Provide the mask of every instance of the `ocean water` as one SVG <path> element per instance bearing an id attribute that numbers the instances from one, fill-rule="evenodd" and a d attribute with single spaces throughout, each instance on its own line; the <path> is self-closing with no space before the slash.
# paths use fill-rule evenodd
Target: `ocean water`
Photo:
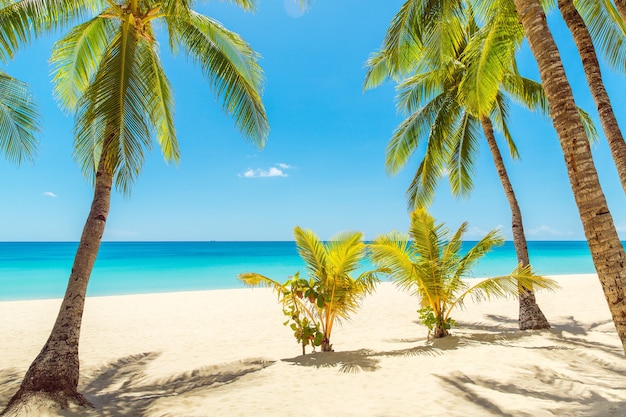
<path id="1" fill-rule="evenodd" d="M 242 288 L 243 284 L 237 280 L 237 275 L 243 272 L 256 272 L 282 282 L 297 271 L 305 272 L 304 264 L 298 255 L 294 242 L 103 242 L 89 283 L 88 296 L 235 288 Z M 78 243 L 68 242 L 0 242 L 0 300 L 59 298 L 63 296 Z M 545 275 L 595 273 L 587 243 L 583 241 L 529 241 L 530 261 L 538 272 Z M 501 275 L 511 272 L 515 268 L 516 258 L 512 242 L 507 242 L 486 255 L 474 269 L 471 275 L 478 277 Z"/>

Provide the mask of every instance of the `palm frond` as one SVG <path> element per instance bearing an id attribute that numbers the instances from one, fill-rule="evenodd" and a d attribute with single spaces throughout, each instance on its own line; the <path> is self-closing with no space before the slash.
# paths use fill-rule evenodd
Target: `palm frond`
<path id="1" fill-rule="evenodd" d="M 502 83 L 502 88 L 517 102 L 531 111 L 539 111 L 542 115 L 547 116 L 549 111 L 548 103 L 542 84 L 533 80 L 523 77 L 513 73 L 506 73 Z"/>
<path id="2" fill-rule="evenodd" d="M 450 309 L 457 305 L 462 306 L 465 298 L 469 295 L 476 302 L 498 298 L 517 297 L 524 288 L 537 288 L 551 290 L 555 290 L 559 288 L 558 284 L 553 280 L 549 278 L 535 274 L 530 265 L 524 266 L 520 265 L 509 275 L 487 278 L 469 287 L 462 293 L 457 298 L 454 303 L 450 305 Z"/>
<path id="3" fill-rule="evenodd" d="M 388 173 L 395 174 L 405 166 L 411 156 L 418 148 L 421 138 L 428 138 L 433 121 L 444 102 L 449 98 L 444 95 L 440 95 L 424 106 L 423 108 L 412 114 L 403 121 L 394 132 L 386 148 L 386 168 Z"/>
<path id="4" fill-rule="evenodd" d="M 189 19 L 175 21 L 175 26 L 178 38 L 190 57 L 199 63 L 204 74 L 216 94 L 222 101 L 222 105 L 225 111 L 233 116 L 237 126 L 244 135 L 262 147 L 267 136 L 269 128 L 266 113 L 260 96 L 262 89 L 262 71 L 257 61 L 259 57 L 240 36 L 229 31 L 216 21 L 205 16 L 192 12 Z"/>
<path id="5" fill-rule="evenodd" d="M 327 275 L 327 266 L 328 262 L 327 257 L 327 253 L 323 243 L 311 230 L 299 228 L 297 225 L 294 229 L 294 236 L 299 255 L 303 258 L 311 276 L 318 277 L 323 277 Z"/>
<path id="6" fill-rule="evenodd" d="M 517 21 L 512 25 L 511 17 L 499 12 L 490 22 L 471 38 L 461 58 L 465 65 L 466 72 L 459 86 L 459 93 L 461 100 L 474 115 L 480 119 L 490 113 L 503 79 L 511 64 L 515 51 L 523 36 L 523 31 Z"/>
<path id="7" fill-rule="evenodd" d="M 501 132 L 505 138 L 511 159 L 520 159 L 520 155 L 514 140 L 508 127 L 508 100 L 504 94 L 499 93 L 496 99 L 495 104 L 490 119 L 497 130 Z"/>
<path id="8" fill-rule="evenodd" d="M 387 234 L 379 236 L 367 245 L 370 252 L 370 258 L 374 264 L 389 275 L 396 284 L 406 290 L 411 290 L 414 286 L 415 273 L 413 265 L 413 260 L 416 255 L 413 253 L 410 241 L 408 235 L 394 231 Z"/>
<path id="9" fill-rule="evenodd" d="M 590 115 L 578 106 L 578 110 L 581 121 L 585 130 L 586 135 L 588 139 L 591 144 L 598 143 L 599 139 L 599 136 L 594 122 Z"/>
<path id="10" fill-rule="evenodd" d="M 479 136 L 480 132 L 478 120 L 469 113 L 465 112 L 461 118 L 457 128 L 451 136 L 453 140 L 453 147 L 448 164 L 448 175 L 453 195 L 463 197 L 467 197 L 473 188 L 474 163 L 478 152 Z"/>
<path id="11" fill-rule="evenodd" d="M 0 8 L 0 25 L 3 29 L 0 34 L 0 60 L 7 60 L 12 58 L 21 46 L 28 45 L 32 40 L 49 33 L 51 31 L 67 27 L 71 23 L 87 18 L 94 14 L 104 6 L 105 0 L 75 0 L 71 1 L 55 0 L 21 0 L 2 4 Z"/>
<path id="12" fill-rule="evenodd" d="M 94 78 L 78 105 L 75 140 L 75 157 L 88 177 L 93 175 L 92 167 L 94 166 L 93 156 L 99 153 L 89 146 L 105 146 L 101 151 L 106 155 L 108 167 L 113 173 L 117 187 L 125 193 L 129 193 L 133 183 L 140 171 L 144 158 L 144 149 L 150 149 L 150 129 L 147 123 L 149 119 L 148 106 L 151 101 L 152 92 L 139 70 L 147 55 L 151 54 L 150 46 L 146 40 L 134 38 L 134 32 L 123 26 L 113 40 Z M 91 136 L 95 131 L 100 135 L 95 143 Z"/>
<path id="13" fill-rule="evenodd" d="M 394 73 L 389 65 L 389 61 L 383 50 L 372 53 L 366 62 L 366 72 L 363 90 L 368 90 L 379 86 L 389 79 L 394 77 Z"/>
<path id="14" fill-rule="evenodd" d="M 333 271 L 333 273 L 339 276 L 347 275 L 354 271 L 359 267 L 359 263 L 365 258 L 365 245 L 362 240 L 363 236 L 363 232 L 344 232 L 326 244 L 326 249 L 328 265 Z"/>
<path id="15" fill-rule="evenodd" d="M 96 17 L 75 27 L 66 35 L 54 44 L 52 55 L 50 61 L 53 67 L 54 94 L 61 107 L 68 111 L 73 111 L 96 73 L 99 64 L 111 40 L 111 34 L 115 32 L 113 20 L 106 18 Z"/>
<path id="16" fill-rule="evenodd" d="M 385 36 L 382 48 L 387 51 L 387 64 L 391 70 L 395 72 L 402 67 L 401 63 L 404 59 L 402 52 L 413 46 L 420 47 L 421 43 L 422 31 L 421 22 L 422 8 L 421 1 L 411 0 L 407 0 L 401 7 L 397 14 L 394 16 Z"/>
<path id="17" fill-rule="evenodd" d="M 402 113 L 409 114 L 416 112 L 424 104 L 434 99 L 443 92 L 441 77 L 441 71 L 429 71 L 420 72 L 406 79 L 397 86 L 398 94 L 396 98 L 398 111 Z"/>
<path id="18" fill-rule="evenodd" d="M 0 71 L 0 154 L 4 154 L 7 160 L 18 165 L 24 160 L 32 161 L 35 155 L 38 142 L 36 136 L 40 128 L 40 116 L 32 98 L 32 94 L 26 84 Z"/>
<path id="19" fill-rule="evenodd" d="M 601 53 L 605 61 L 616 71 L 622 74 L 626 72 L 626 22 L 623 21 L 616 9 L 612 1 L 608 0 L 585 1 L 575 0 L 574 4 L 584 21 L 587 27 L 596 47 Z"/>
<path id="20" fill-rule="evenodd" d="M 454 275 L 458 278 L 466 275 L 473 265 L 478 260 L 494 247 L 504 245 L 504 237 L 498 229 L 494 229 L 489 232 L 479 241 L 460 259 L 458 267 Z"/>
<path id="21" fill-rule="evenodd" d="M 437 110 L 431 123 L 426 143 L 426 149 L 422 161 L 414 179 L 407 190 L 407 201 L 410 209 L 427 206 L 434 198 L 434 194 L 439 180 L 445 175 L 452 148 L 453 133 L 462 114 L 462 109 L 454 98 L 454 92 L 447 92 L 445 100 L 441 101 L 441 106 Z"/>
<path id="22" fill-rule="evenodd" d="M 147 110 L 150 114 L 151 123 L 154 128 L 157 141 L 159 144 L 165 159 L 168 161 L 172 160 L 178 163 L 180 154 L 174 123 L 174 100 L 169 81 L 166 76 L 161 64 L 156 45 L 153 45 L 151 53 L 147 55 L 144 64 L 140 70 L 146 80 L 152 81 L 149 87 L 152 92 L 149 106 Z"/>

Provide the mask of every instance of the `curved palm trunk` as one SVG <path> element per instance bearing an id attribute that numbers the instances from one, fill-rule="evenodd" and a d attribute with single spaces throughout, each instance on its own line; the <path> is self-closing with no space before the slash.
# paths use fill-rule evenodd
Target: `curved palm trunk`
<path id="1" fill-rule="evenodd" d="M 502 156 L 495 139 L 493 128 L 491 121 L 486 117 L 481 120 L 484 133 L 488 143 L 495 165 L 512 213 L 512 228 L 513 240 L 518 262 L 525 266 L 530 264 L 526 238 L 524 231 L 521 211 L 505 167 Z M 538 305 L 532 288 L 526 288 L 522 287 L 519 296 L 519 315 L 518 322 L 520 330 L 539 329 L 546 329 L 551 327 Z"/>
<path id="2" fill-rule="evenodd" d="M 576 9 L 572 0 L 558 0 L 558 6 L 564 20 L 571 32 L 580 54 L 585 74 L 598 111 L 601 123 L 607 139 L 612 156 L 616 166 L 623 189 L 626 193 L 626 145 L 613 110 L 611 103 L 603 82 L 601 71 L 591 36 L 582 18 Z"/>
<path id="3" fill-rule="evenodd" d="M 20 407 L 20 402 L 27 401 L 30 396 L 38 393 L 46 395 L 65 408 L 71 402 L 80 405 L 90 405 L 85 397 L 77 391 L 79 376 L 79 340 L 87 286 L 97 255 L 109 211 L 113 176 L 103 162 L 106 158 L 102 157 L 96 175 L 94 197 L 75 257 L 66 292 L 55 323 L 48 340 L 29 368 L 18 391 L 9 402 L 4 412 Z"/>
<path id="4" fill-rule="evenodd" d="M 586 135 L 575 104 L 572 91 L 565 74 L 559 53 L 547 23 L 544 12 L 538 0 L 514 0 L 517 11 L 529 42 L 530 47 L 537 61 L 541 77 L 550 108 L 551 117 L 563 152 L 568 174 L 594 264 L 618 333 L 626 354 L 626 258 L 623 247 L 618 236 L 600 184 Z"/>

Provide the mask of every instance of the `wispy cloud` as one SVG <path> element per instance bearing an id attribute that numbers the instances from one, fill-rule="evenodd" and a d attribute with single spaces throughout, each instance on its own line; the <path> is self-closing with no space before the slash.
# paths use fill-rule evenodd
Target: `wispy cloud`
<path id="1" fill-rule="evenodd" d="M 263 169 L 259 168 L 255 169 L 249 167 L 245 172 L 238 174 L 239 177 L 246 178 L 256 178 L 279 177 L 285 177 L 289 176 L 284 171 L 294 168 L 288 164 L 283 163 L 279 163 L 274 166 L 267 169 Z"/>
<path id="2" fill-rule="evenodd" d="M 47 191 L 41 194 L 46 197 L 56 198 L 59 197 L 54 193 L 49 191 Z"/>
<path id="3" fill-rule="evenodd" d="M 565 233 L 550 226 L 546 225 L 542 225 L 534 228 L 530 228 L 527 232 L 528 236 L 537 237 L 548 237 L 546 236 L 555 237 L 559 237 L 567 235 L 571 235 L 573 233 Z"/>
<path id="4" fill-rule="evenodd" d="M 463 237 L 468 240 L 475 240 L 473 239 L 479 240 L 481 239 L 491 231 L 489 230 L 485 230 L 475 226 L 473 227 L 468 227 Z M 504 225 L 499 225 L 494 229 L 498 229 L 501 233 Z"/>

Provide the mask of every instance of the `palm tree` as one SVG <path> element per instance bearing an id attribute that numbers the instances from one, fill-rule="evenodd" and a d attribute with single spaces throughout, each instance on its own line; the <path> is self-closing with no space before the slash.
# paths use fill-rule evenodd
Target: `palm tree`
<path id="1" fill-rule="evenodd" d="M 601 124 L 605 133 L 613 159 L 615 163 L 622 186 L 626 193 L 626 144 L 614 113 L 612 105 L 602 79 L 602 74 L 591 35 L 584 21 L 572 0 L 558 0 L 558 6 L 562 16 L 572 35 L 580 55 L 584 71 L 594 100 L 597 108 Z M 612 3 L 599 5 L 604 2 L 578 2 L 587 13 L 589 19 L 596 17 L 603 11 L 610 15 L 604 8 L 613 8 Z M 607 29 L 597 31 L 596 37 L 611 34 L 615 37 L 614 31 Z M 611 19 L 604 19 L 604 22 L 591 22 L 597 25 L 612 25 Z M 626 41 L 626 37 L 622 32 L 622 36 L 617 36 L 622 42 Z M 615 53 L 608 56 L 610 61 L 616 60 Z M 610 38 L 605 41 L 599 39 L 603 43 L 611 42 Z M 622 67 L 624 62 L 620 60 Z M 626 69 L 622 68 L 622 72 Z"/>
<path id="2" fill-rule="evenodd" d="M 545 92 L 550 108 L 551 117 L 561 145 L 570 182 L 597 273 L 602 286 L 618 333 L 626 354 L 626 267 L 626 257 L 600 184 L 585 131 L 577 112 L 571 87 L 567 79 L 558 50 L 546 19 L 545 14 L 538 0 L 514 0 L 517 12 L 538 65 Z"/>
<path id="3" fill-rule="evenodd" d="M 55 71 L 55 93 L 64 108 L 76 115 L 74 156 L 88 178 L 94 182 L 94 198 L 78 247 L 65 295 L 50 337 L 28 370 L 18 391 L 8 404 L 7 410 L 35 393 L 42 393 L 64 407 L 69 401 L 84 406 L 89 403 L 77 390 L 79 374 L 78 346 L 87 285 L 98 251 L 109 211 L 111 191 L 114 185 L 127 194 L 141 171 L 145 149 L 149 148 L 152 135 L 156 137 L 166 160 L 178 160 L 179 152 L 173 120 L 173 100 L 169 82 L 162 68 L 153 23 L 161 22 L 169 38 L 168 43 L 174 52 L 179 49 L 198 64 L 227 112 L 233 116 L 237 126 L 245 136 L 262 147 L 268 131 L 266 115 L 260 97 L 262 72 L 257 63 L 257 55 L 240 36 L 228 30 L 218 22 L 193 10 L 193 1 L 173 0 L 129 0 L 118 3 L 106 2 L 96 15 L 73 28 L 68 34 L 56 43 L 52 61 Z M 247 11 L 254 7 L 253 0 L 232 1 Z M 30 2 L 48 2 L 51 8 L 62 2 L 50 0 L 33 0 Z"/>
<path id="4" fill-rule="evenodd" d="M 32 161 L 36 152 L 37 140 L 35 136 L 39 129 L 40 124 L 37 109 L 32 99 L 32 94 L 26 84 L 0 71 L 0 154 L 4 155 L 7 160 L 18 165 L 24 160 Z"/>
<path id="5" fill-rule="evenodd" d="M 373 263 L 390 271 L 390 276 L 398 286 L 420 297 L 421 308 L 420 313 L 422 320 L 429 328 L 435 338 L 444 337 L 455 323 L 451 318 L 452 311 L 457 306 L 462 307 L 466 297 L 471 295 L 477 301 L 494 297 L 504 297 L 518 294 L 521 288 L 536 287 L 552 289 L 557 287 L 555 281 L 533 274 L 529 266 L 520 266 L 510 275 L 489 278 L 478 281 L 473 285 L 462 279 L 470 270 L 473 265 L 493 247 L 503 244 L 504 240 L 498 230 L 492 230 L 464 254 L 462 252 L 462 237 L 467 228 L 466 221 L 454 234 L 441 223 L 435 223 L 435 219 L 423 208 L 418 208 L 411 215 L 411 221 L 408 235 L 396 231 L 376 238 L 369 246 Z"/>
<path id="6" fill-rule="evenodd" d="M 366 257 L 366 246 L 362 239 L 362 232 L 352 232 L 344 233 L 326 243 L 322 242 L 312 231 L 295 226 L 294 235 L 298 252 L 305 262 L 310 277 L 302 283 L 297 283 L 295 288 L 290 289 L 293 279 L 284 284 L 256 273 L 247 273 L 239 275 L 240 279 L 249 285 L 260 285 L 272 288 L 282 296 L 283 304 L 295 304 L 295 308 L 313 323 L 313 334 L 319 327 L 322 336 L 319 343 L 323 352 L 333 351 L 330 339 L 334 324 L 339 319 L 346 319 L 357 310 L 364 297 L 372 293 L 378 280 L 375 274 L 383 270 L 363 271 L 355 279 L 352 275 L 360 268 L 360 262 Z"/>
<path id="7" fill-rule="evenodd" d="M 471 9 L 464 8 L 461 1 L 450 11 L 448 2 L 431 2 L 432 9 L 419 10 L 420 1 L 408 1 L 394 19 L 389 29 L 382 49 L 368 61 L 366 88 L 376 86 L 390 76 L 400 80 L 402 73 L 413 72 L 411 76 L 399 84 L 399 109 L 411 115 L 396 129 L 387 147 L 386 167 L 394 175 L 404 166 L 419 147 L 422 138 L 427 140 L 425 155 L 407 192 L 411 207 L 427 206 L 433 199 L 437 183 L 444 174 L 448 175 L 453 193 L 458 196 L 467 195 L 472 187 L 473 163 L 476 157 L 478 134 L 481 128 L 486 139 L 512 213 L 513 239 L 519 264 L 526 266 L 530 264 L 521 211 L 495 138 L 493 120 L 506 139 L 513 157 L 519 156 L 507 126 L 508 103 L 507 93 L 530 109 L 539 107 L 545 113 L 547 105 L 540 85 L 519 75 L 515 66 L 514 53 L 523 38 L 523 33 L 513 11 L 502 10 L 492 16 L 482 29 L 476 25 Z M 519 292 L 519 329 L 542 329 L 551 327 L 538 305 L 531 287 Z M 428 17 L 427 23 L 422 23 L 418 13 Z"/>

